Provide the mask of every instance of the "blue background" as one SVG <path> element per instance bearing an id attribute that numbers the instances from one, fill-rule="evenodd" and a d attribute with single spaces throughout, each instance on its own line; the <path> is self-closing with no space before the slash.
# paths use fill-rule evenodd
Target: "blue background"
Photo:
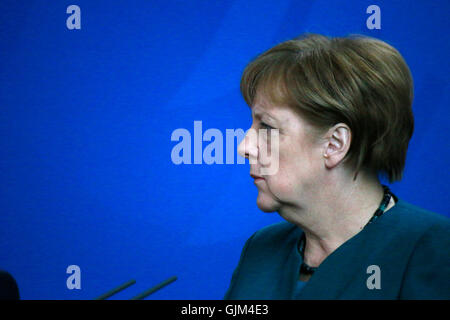
<path id="1" fill-rule="evenodd" d="M 8 271 L 17 279 L 22 299 L 91 299 L 130 279 L 138 282 L 114 298 L 127 299 L 174 275 L 179 276 L 177 281 L 153 295 L 148 299 L 222 299 L 245 241 L 256 229 L 282 220 L 277 214 L 262 213 L 256 206 L 256 189 L 249 175 L 249 165 L 173 165 L 170 151 L 177 144 L 169 139 L 176 128 L 185 128 L 192 132 L 195 119 L 203 121 L 203 129 L 249 128 L 252 118 L 239 92 L 240 75 L 249 60 L 268 48 L 308 31 L 339 37 L 358 32 L 385 40 L 400 51 L 411 68 L 415 83 L 415 131 L 411 141 L 403 180 L 390 186 L 404 200 L 440 214 L 449 215 L 448 187 L 449 177 L 449 41 L 449 1 L 285 1 L 74 1 L 0 1 L 0 7 L 0 268 Z M 81 30 L 68 30 L 66 9 L 71 3 L 81 7 Z M 68 290 L 66 269 L 71 263 L 81 267 L 81 290 Z M 366 8 L 374 3 L 381 8 L 381 30 L 368 30 Z"/>

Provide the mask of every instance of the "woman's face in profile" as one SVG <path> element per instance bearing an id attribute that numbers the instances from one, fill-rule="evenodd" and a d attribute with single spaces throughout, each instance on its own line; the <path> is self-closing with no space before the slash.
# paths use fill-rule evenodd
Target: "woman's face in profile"
<path id="1" fill-rule="evenodd" d="M 319 190 L 325 168 L 323 157 L 324 145 L 314 141 L 312 127 L 296 112 L 291 107 L 274 105 L 259 95 L 251 108 L 253 121 L 251 128 L 256 135 L 256 139 L 247 134 L 238 147 L 238 151 L 241 156 L 249 158 L 250 164 L 250 175 L 255 179 L 254 183 L 258 189 L 257 204 L 262 211 L 269 212 L 277 211 L 283 205 L 307 203 L 309 199 L 314 199 L 313 195 Z M 271 153 L 264 150 L 278 150 L 278 163 L 277 170 L 267 172 L 264 168 L 271 165 L 270 161 L 274 159 L 272 155 L 268 158 L 264 156 Z M 274 148 L 275 140 L 271 138 L 271 131 L 278 129 L 278 148 Z M 267 129 L 267 138 L 261 133 L 260 129 Z"/>

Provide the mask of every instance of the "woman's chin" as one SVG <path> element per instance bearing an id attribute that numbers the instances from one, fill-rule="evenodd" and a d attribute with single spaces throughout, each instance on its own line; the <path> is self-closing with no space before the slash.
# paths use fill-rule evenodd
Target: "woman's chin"
<path id="1" fill-rule="evenodd" d="M 279 204 L 277 202 L 270 198 L 263 195 L 258 195 L 257 200 L 257 205 L 260 210 L 264 212 L 275 212 L 279 208 Z"/>

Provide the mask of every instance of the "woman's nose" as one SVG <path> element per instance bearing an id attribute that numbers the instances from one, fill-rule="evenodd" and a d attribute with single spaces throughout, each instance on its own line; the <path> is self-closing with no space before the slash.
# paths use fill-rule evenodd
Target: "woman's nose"
<path id="1" fill-rule="evenodd" d="M 256 131 L 252 128 L 250 128 L 247 132 L 244 138 L 241 142 L 238 147 L 238 152 L 242 157 L 247 158 L 250 160 L 256 160 L 258 156 L 257 138 Z"/>

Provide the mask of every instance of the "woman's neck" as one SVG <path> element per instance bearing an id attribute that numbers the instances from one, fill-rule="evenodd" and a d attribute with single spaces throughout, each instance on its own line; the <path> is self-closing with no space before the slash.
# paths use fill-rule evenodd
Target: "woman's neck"
<path id="1" fill-rule="evenodd" d="M 368 215 L 361 215 L 366 218 L 358 220 L 357 219 L 345 226 L 336 226 L 334 235 L 331 231 L 327 235 L 319 236 L 312 232 L 305 231 L 306 240 L 305 253 L 305 263 L 313 267 L 319 266 L 328 255 L 329 255 L 344 243 L 357 234 L 365 227 L 375 211 L 378 207 L 378 206 L 366 212 L 372 213 Z M 392 197 L 385 211 L 387 211 L 395 205 L 395 201 Z"/>
<path id="2" fill-rule="evenodd" d="M 304 257 L 305 263 L 312 267 L 316 267 L 320 265 L 325 258 L 345 242 L 361 231 L 371 218 L 379 206 L 383 198 L 383 188 L 377 179 L 368 180 L 367 177 L 361 177 L 357 182 L 346 185 L 342 183 L 334 188 L 332 183 L 325 191 L 322 187 L 321 192 L 314 193 L 317 197 L 314 202 L 307 203 L 308 207 L 304 206 L 295 208 L 291 207 L 285 208 L 279 212 L 285 219 L 297 225 L 305 232 L 306 240 L 306 245 L 304 249 Z M 395 204 L 393 198 L 385 211 L 388 210 Z"/>

